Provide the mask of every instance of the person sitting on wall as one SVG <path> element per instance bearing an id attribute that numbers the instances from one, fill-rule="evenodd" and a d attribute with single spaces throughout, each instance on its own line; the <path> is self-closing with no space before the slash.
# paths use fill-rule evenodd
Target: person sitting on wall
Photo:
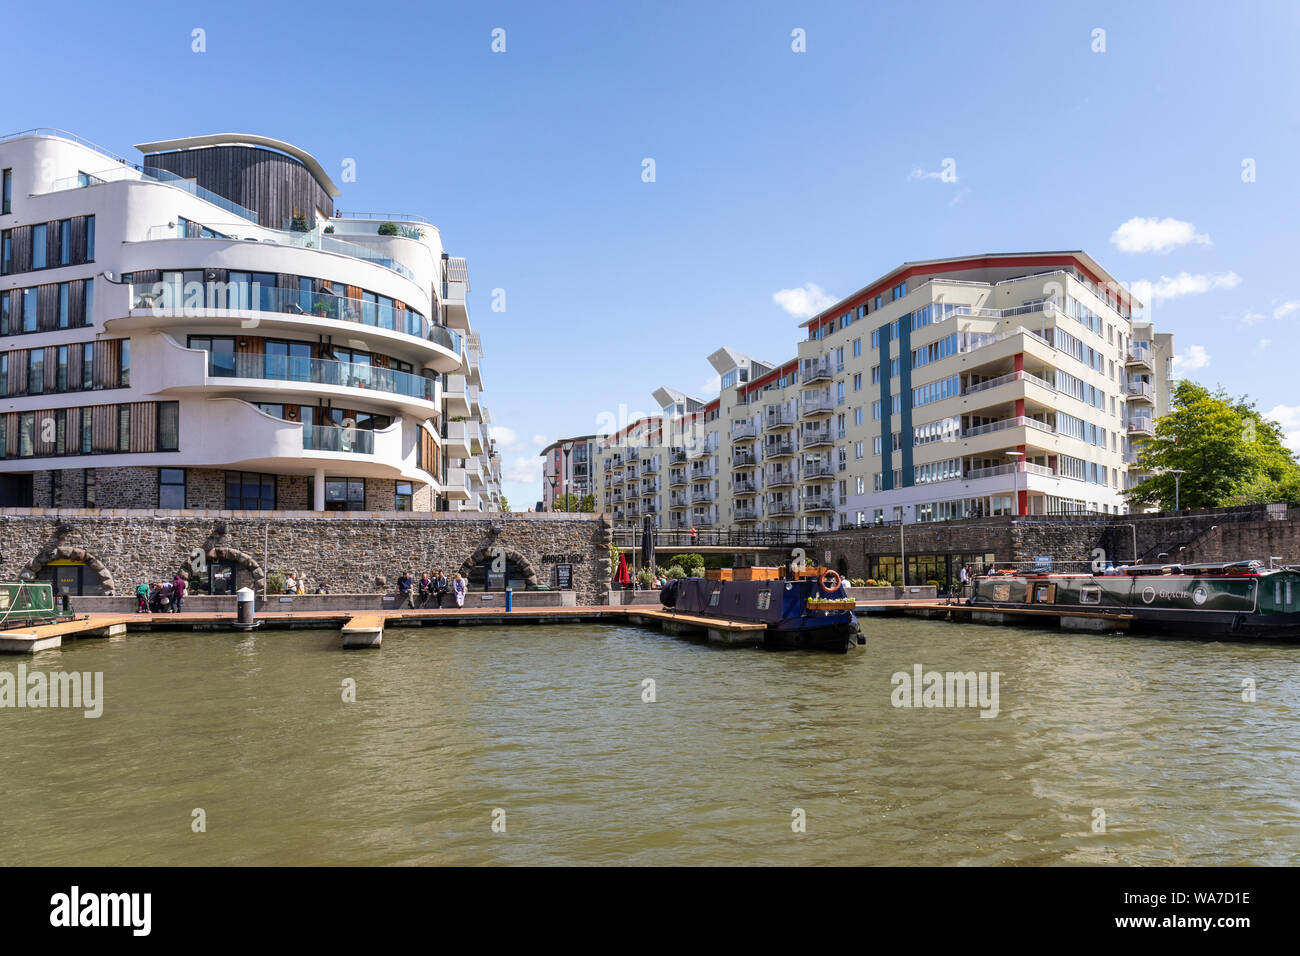
<path id="1" fill-rule="evenodd" d="M 449 583 L 444 573 L 439 568 L 436 573 L 433 583 L 433 589 L 436 601 L 436 608 L 441 609 L 449 588 Z"/>
<path id="2" fill-rule="evenodd" d="M 419 607 L 423 608 L 427 604 L 433 584 L 428 571 L 422 572 L 418 585 Z"/>
<path id="3" fill-rule="evenodd" d="M 414 597 L 412 590 L 413 581 L 408 571 L 403 571 L 398 580 L 399 601 L 398 606 L 403 608 L 408 607 L 415 608 Z"/>

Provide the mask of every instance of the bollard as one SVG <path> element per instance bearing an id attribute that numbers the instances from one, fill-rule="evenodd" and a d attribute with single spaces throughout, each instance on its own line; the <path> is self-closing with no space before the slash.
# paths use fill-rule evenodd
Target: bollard
<path id="1" fill-rule="evenodd" d="M 252 589 L 246 587 L 240 589 L 236 592 L 237 606 L 237 624 L 250 625 L 254 622 L 254 601 L 255 595 Z"/>
<path id="2" fill-rule="evenodd" d="M 511 588 L 507 587 L 505 594 L 505 607 L 507 612 L 511 612 L 513 608 L 513 592 Z"/>

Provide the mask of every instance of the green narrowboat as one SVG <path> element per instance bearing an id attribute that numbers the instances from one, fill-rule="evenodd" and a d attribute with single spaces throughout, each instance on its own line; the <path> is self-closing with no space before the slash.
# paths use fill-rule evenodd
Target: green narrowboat
<path id="1" fill-rule="evenodd" d="M 0 582 L 0 630 L 39 624 L 55 623 L 60 617 L 56 607 L 51 583 L 46 581 L 27 582 Z"/>
<path id="2" fill-rule="evenodd" d="M 1129 630 L 1228 639 L 1267 639 L 1300 640 L 1300 567 L 1267 568 L 1258 560 L 1215 563 L 1129 566 L 1104 574 L 992 574 L 975 579 L 970 605 L 994 608 L 1102 612 L 1130 615 Z"/>

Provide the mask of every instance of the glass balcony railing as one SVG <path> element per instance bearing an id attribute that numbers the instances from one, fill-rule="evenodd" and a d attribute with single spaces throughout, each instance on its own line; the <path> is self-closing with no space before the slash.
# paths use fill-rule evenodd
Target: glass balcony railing
<path id="1" fill-rule="evenodd" d="M 436 380 L 411 373 L 367 365 L 302 357 L 262 354 L 209 353 L 207 373 L 212 378 L 245 378 L 368 389 L 434 402 L 437 397 Z"/>
<path id="2" fill-rule="evenodd" d="M 81 172 L 76 176 L 55 180 L 50 191 L 90 187 L 112 182 L 130 181 L 153 182 L 175 187 L 254 224 L 258 221 L 257 213 L 235 202 L 199 186 L 195 182 L 163 169 L 124 163 L 123 165 L 92 173 Z"/>
<path id="3" fill-rule="evenodd" d="M 210 310 L 261 311 L 345 321 L 401 333 L 428 340 L 457 354 L 461 353 L 462 335 L 433 323 L 418 312 L 375 301 L 351 298 L 332 294 L 264 286 L 254 283 L 227 283 L 212 282 L 202 285 L 202 299 L 197 298 L 198 284 L 191 290 L 172 283 L 134 284 L 130 286 L 131 309 L 150 310 L 162 316 L 188 317 Z"/>
<path id="4" fill-rule="evenodd" d="M 370 455 L 374 453 L 374 433 L 368 430 L 319 425 L 303 427 L 303 450 L 342 452 Z"/>

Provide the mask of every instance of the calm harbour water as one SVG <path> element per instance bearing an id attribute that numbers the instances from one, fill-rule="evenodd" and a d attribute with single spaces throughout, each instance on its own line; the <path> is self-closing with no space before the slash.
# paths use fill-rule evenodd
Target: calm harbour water
<path id="1" fill-rule="evenodd" d="M 387 629 L 382 650 L 342 652 L 336 631 L 144 634 L 71 644 L 30 658 L 0 657 L 0 669 L 103 671 L 106 706 L 97 721 L 70 710 L 0 710 L 1 865 L 272 864 L 1296 864 L 1300 859 L 1300 648 L 1093 636 L 901 619 L 863 620 L 869 644 L 847 655 L 720 649 L 625 626 Z M 890 675 L 924 669 L 1000 672 L 1000 716 L 983 720 L 976 709 L 895 709 Z M 191 833 L 192 809 L 206 811 L 207 833 Z M 1242 703 L 1242 679 L 1256 681 L 1258 701 Z M 806 811 L 807 832 L 791 832 L 791 811 Z M 1093 808 L 1105 810 L 1107 833 L 1093 833 Z M 655 680 L 656 702 L 642 702 L 642 679 Z M 493 809 L 505 810 L 506 833 L 492 832 Z M 356 680 L 356 703 L 341 700 L 346 678 Z"/>

